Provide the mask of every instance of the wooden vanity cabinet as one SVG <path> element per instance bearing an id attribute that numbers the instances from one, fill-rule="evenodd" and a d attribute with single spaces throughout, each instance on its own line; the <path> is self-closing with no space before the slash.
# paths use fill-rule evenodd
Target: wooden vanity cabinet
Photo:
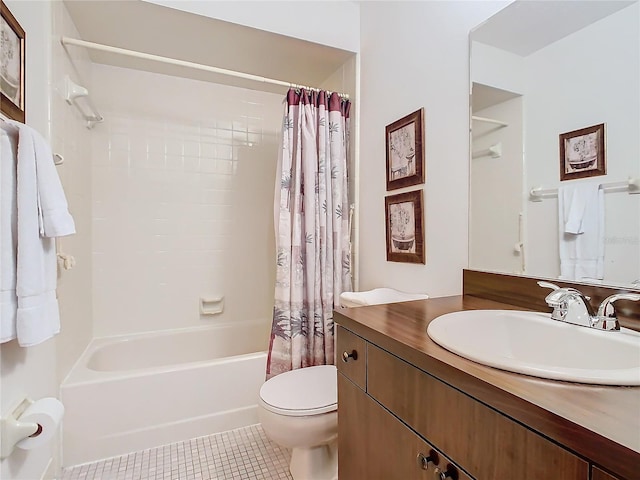
<path id="1" fill-rule="evenodd" d="M 556 478 L 566 480 L 589 480 L 589 464 L 570 452 L 478 401 L 339 326 L 337 330 L 337 342 L 341 347 L 346 337 L 352 345 L 354 336 L 364 342 L 365 355 L 358 354 L 358 359 L 365 358 L 366 383 L 357 382 L 350 378 L 350 358 L 345 362 L 341 357 L 343 350 L 338 350 L 338 370 L 339 480 L 379 479 L 393 480 L 448 478 L 487 480 L 536 480 Z M 417 455 L 427 456 L 433 449 L 439 456 L 439 469 L 446 470 L 448 464 L 455 477 L 434 476 L 435 466 L 430 463 L 428 470 L 422 470 Z"/>
<path id="2" fill-rule="evenodd" d="M 368 344 L 367 393 L 385 406 L 418 433 L 433 443 L 477 479 L 502 479 L 537 480 L 545 478 L 588 479 L 588 464 L 569 452 L 494 410 L 379 348 Z"/>
<path id="3" fill-rule="evenodd" d="M 339 458 L 339 480 L 422 480 L 438 478 L 436 467 L 454 476 L 444 477 L 462 480 L 473 480 L 468 475 L 456 468 L 450 460 L 435 452 L 435 448 L 414 433 L 343 374 L 338 374 Z M 426 459 L 437 459 L 438 466 Z"/>

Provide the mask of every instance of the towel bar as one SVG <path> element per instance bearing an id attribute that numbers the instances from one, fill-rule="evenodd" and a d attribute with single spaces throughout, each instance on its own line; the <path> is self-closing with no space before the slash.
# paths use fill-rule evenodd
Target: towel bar
<path id="1" fill-rule="evenodd" d="M 600 184 L 600 188 L 607 192 L 627 192 L 630 194 L 640 194 L 640 177 L 629 177 L 627 181 L 604 183 Z M 530 190 L 529 195 L 530 202 L 541 202 L 543 199 L 556 197 L 558 193 L 558 188 L 550 188 L 546 189 L 541 187 L 535 187 Z"/>

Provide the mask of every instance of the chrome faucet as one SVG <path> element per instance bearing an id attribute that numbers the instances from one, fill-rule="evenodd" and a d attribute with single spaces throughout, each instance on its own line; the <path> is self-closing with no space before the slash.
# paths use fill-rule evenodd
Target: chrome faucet
<path id="1" fill-rule="evenodd" d="M 640 294 L 622 293 L 612 295 L 604 299 L 595 314 L 590 303 L 590 298 L 583 295 L 579 290 L 568 287 L 562 288 L 550 282 L 539 281 L 537 285 L 554 290 L 544 299 L 548 305 L 553 308 L 552 319 L 586 327 L 609 331 L 620 331 L 620 326 L 613 303 L 618 300 L 625 300 L 640 301 Z"/>
<path id="2" fill-rule="evenodd" d="M 612 295 L 604 299 L 598 309 L 597 316 L 597 320 L 593 326 L 593 328 L 597 328 L 605 330 L 620 330 L 620 326 L 618 321 L 613 303 L 614 302 L 621 299 L 636 301 L 640 301 L 640 294 L 626 293 Z"/>

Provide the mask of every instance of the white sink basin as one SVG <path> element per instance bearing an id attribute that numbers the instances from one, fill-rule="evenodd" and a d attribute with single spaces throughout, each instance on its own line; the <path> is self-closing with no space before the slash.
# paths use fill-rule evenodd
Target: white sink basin
<path id="1" fill-rule="evenodd" d="M 551 320 L 550 315 L 542 313 L 501 310 L 473 310 L 445 314 L 435 319 L 429 324 L 427 332 L 431 339 L 448 350 L 470 360 L 500 369 L 550 379 L 602 385 L 640 385 L 640 333 L 623 328 L 619 331 L 602 331 Z"/>

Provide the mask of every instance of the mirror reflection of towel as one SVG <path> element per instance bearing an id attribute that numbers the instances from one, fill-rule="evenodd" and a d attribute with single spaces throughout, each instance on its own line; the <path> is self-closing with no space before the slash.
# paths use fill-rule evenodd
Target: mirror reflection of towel
<path id="1" fill-rule="evenodd" d="M 567 187 L 562 189 L 562 195 L 564 202 L 564 232 L 572 234 L 584 234 L 583 220 L 590 197 L 597 193 L 598 185 L 587 184 L 576 187 Z"/>
<path id="2" fill-rule="evenodd" d="M 591 182 L 559 187 L 558 199 L 559 215 L 559 244 L 561 279 L 574 280 L 595 279 L 602 279 L 604 275 L 604 193 L 600 188 L 600 184 Z"/>

